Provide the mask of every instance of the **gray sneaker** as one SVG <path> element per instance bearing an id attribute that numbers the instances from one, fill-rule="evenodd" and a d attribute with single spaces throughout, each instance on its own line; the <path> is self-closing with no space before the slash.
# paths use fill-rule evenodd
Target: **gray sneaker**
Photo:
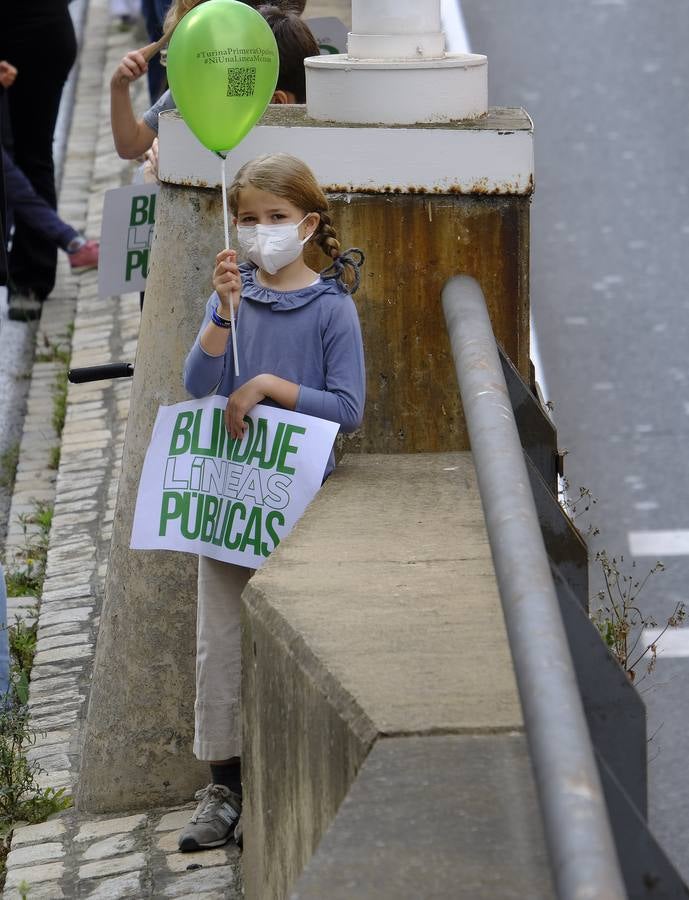
<path id="1" fill-rule="evenodd" d="M 195 798 L 199 803 L 189 823 L 180 833 L 178 843 L 180 851 L 189 852 L 221 846 L 231 838 L 241 813 L 241 798 L 223 785 L 209 784 L 206 788 L 197 792 Z"/>

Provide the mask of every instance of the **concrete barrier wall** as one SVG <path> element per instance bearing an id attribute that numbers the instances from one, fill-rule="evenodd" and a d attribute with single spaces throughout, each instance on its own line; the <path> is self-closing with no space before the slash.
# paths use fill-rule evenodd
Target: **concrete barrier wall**
<path id="1" fill-rule="evenodd" d="M 288 539 L 249 584 L 245 592 L 243 703 L 245 795 L 245 878 L 248 899 L 285 898 L 337 810 L 370 748 L 383 737 L 508 734 L 522 732 L 522 718 L 471 456 L 467 453 L 434 454 L 349 456 L 329 480 Z"/>
<path id="2" fill-rule="evenodd" d="M 289 892 L 290 900 L 420 900 L 551 900 L 555 897 L 525 737 L 520 734 L 498 734 L 446 735 L 381 739 L 375 744 L 332 824 L 293 890 Z"/>
<path id="3" fill-rule="evenodd" d="M 366 714 L 348 697 L 335 676 L 322 666 L 306 645 L 279 620 L 266 597 L 254 590 L 250 623 L 243 631 L 243 693 L 245 698 L 261 698 L 250 716 L 251 724 L 245 727 L 243 749 L 244 819 L 251 822 L 251 838 L 246 840 L 243 859 L 244 871 L 253 873 L 252 882 L 264 884 L 256 897 L 279 896 L 271 892 L 275 885 L 289 885 L 308 861 L 319 840 L 334 817 L 378 733 Z M 300 663 L 295 666 L 295 653 Z"/>

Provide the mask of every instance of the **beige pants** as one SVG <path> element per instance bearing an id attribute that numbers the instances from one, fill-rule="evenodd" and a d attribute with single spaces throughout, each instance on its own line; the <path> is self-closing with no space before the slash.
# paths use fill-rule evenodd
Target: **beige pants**
<path id="1" fill-rule="evenodd" d="M 240 596 L 253 570 L 225 563 L 201 555 L 199 559 L 198 580 L 196 686 L 194 756 L 203 761 L 221 761 L 241 755 L 241 727 L 240 704 L 241 658 Z"/>

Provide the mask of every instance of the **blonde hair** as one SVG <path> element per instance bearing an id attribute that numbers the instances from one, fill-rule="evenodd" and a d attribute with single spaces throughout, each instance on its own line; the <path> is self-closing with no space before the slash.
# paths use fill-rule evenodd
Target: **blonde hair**
<path id="1" fill-rule="evenodd" d="M 171 33 L 185 14 L 199 4 L 203 0 L 173 0 L 164 19 L 163 26 L 163 32 L 167 34 Z"/>
<path id="2" fill-rule="evenodd" d="M 318 212 L 320 220 L 313 239 L 334 264 L 338 279 L 343 282 L 343 287 L 353 292 L 358 284 L 358 263 L 347 253 L 342 252 L 330 218 L 328 201 L 310 168 L 296 157 L 283 153 L 263 155 L 245 164 L 237 173 L 228 190 L 228 203 L 234 215 L 238 215 L 239 197 L 241 190 L 249 186 L 271 193 L 290 202 L 305 213 Z"/>

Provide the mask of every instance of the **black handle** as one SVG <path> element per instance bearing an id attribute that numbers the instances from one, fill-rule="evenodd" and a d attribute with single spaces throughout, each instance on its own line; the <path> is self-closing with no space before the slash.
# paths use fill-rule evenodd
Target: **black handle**
<path id="1" fill-rule="evenodd" d="M 77 368 L 68 370 L 68 380 L 72 383 L 77 384 L 114 378 L 133 377 L 134 367 L 132 363 L 115 363 L 96 366 Z"/>

